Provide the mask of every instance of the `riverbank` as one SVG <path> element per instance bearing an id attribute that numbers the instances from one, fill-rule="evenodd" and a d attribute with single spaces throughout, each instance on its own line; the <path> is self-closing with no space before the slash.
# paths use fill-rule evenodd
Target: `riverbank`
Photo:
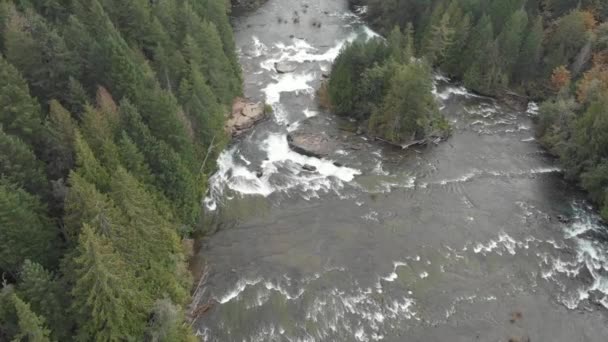
<path id="1" fill-rule="evenodd" d="M 402 341 L 404 335 L 413 341 L 444 340 L 576 340 L 581 337 L 600 342 L 608 335 L 603 304 L 604 265 L 608 265 L 602 242 L 593 237 L 604 229 L 577 190 L 561 180 L 560 170 L 535 141 L 531 123 L 538 111 L 518 111 L 436 76 L 434 96 L 454 129 L 449 142 L 430 148 L 415 148 L 405 151 L 386 148 L 348 129 L 353 124 L 318 107 L 315 93 L 343 45 L 357 38 L 376 36 L 348 7 L 347 1 L 309 1 L 307 14 L 300 13 L 300 23 L 278 22 L 277 18 L 289 18 L 302 3 L 295 0 L 271 0 L 257 10 L 234 19 L 235 36 L 244 73 L 244 94 L 255 101 L 267 101 L 274 113 L 224 151 L 218 159 L 218 172 L 212 176 L 205 205 L 218 231 L 201 242 L 198 256 L 210 269 L 204 294 L 215 304 L 192 324 L 204 341 L 289 339 L 293 340 Z M 346 143 L 325 159 L 307 157 L 291 150 L 287 136 L 300 125 L 310 125 L 312 130 Z M 279 61 L 298 65 L 293 73 L 279 74 L 274 67 Z M 557 220 L 559 214 L 573 219 L 568 223 Z M 317 167 L 317 172 L 303 170 L 305 164 Z"/>

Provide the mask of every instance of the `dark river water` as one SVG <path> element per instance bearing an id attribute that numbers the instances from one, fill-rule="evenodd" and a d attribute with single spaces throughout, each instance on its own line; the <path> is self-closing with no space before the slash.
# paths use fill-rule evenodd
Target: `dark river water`
<path id="1" fill-rule="evenodd" d="M 453 124 L 454 134 L 447 142 L 417 150 L 399 151 L 348 132 L 351 123 L 318 109 L 314 93 L 343 44 L 356 38 L 368 39 L 376 35 L 347 7 L 346 0 L 271 0 L 259 10 L 234 18 L 236 39 L 244 71 L 246 96 L 272 104 L 274 115 L 225 150 L 218 160 L 219 170 L 213 177 L 205 204 L 217 232 L 203 241 L 199 256 L 210 272 L 205 285 L 196 291 L 195 304 L 212 303 L 211 309 L 197 319 L 195 326 L 202 341 L 608 341 L 607 309 L 608 305 L 608 234 L 580 192 L 563 181 L 559 169 L 533 138 L 532 120 L 537 108 L 532 102 L 527 112 L 518 112 L 487 98 L 479 97 L 436 75 L 436 97 L 444 113 Z M 314 117 L 313 126 L 333 137 L 338 147 L 328 160 L 313 159 L 289 150 L 286 135 L 307 117 Z M 278 75 L 273 63 L 281 61 L 297 63 L 296 72 Z M 302 170 L 304 163 L 318 167 L 316 173 Z M 573 218 L 571 223 L 559 223 L 558 214 Z"/>

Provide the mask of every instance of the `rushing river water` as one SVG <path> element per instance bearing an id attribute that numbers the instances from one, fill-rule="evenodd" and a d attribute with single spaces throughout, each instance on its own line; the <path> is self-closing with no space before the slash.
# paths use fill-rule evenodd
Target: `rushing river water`
<path id="1" fill-rule="evenodd" d="M 235 19 L 236 38 L 244 71 L 246 96 L 266 101 L 274 107 L 274 114 L 219 156 L 219 171 L 211 180 L 211 192 L 205 203 L 219 231 L 204 241 L 200 254 L 210 269 L 203 296 L 196 301 L 216 303 L 194 323 L 202 340 L 209 341 L 550 341 L 608 341 L 607 309 L 608 305 L 608 255 L 606 230 L 578 191 L 563 181 L 558 168 L 533 139 L 531 118 L 536 114 L 533 103 L 527 112 L 516 112 L 490 99 L 478 97 L 444 79 L 436 76 L 436 99 L 454 127 L 454 135 L 441 145 L 403 152 L 372 142 L 341 129 L 351 124 L 317 108 L 314 92 L 344 43 L 358 38 L 367 39 L 376 35 L 349 10 L 345 0 L 270 0 L 264 7 Z M 337 141 L 340 148 L 326 161 L 300 155 L 288 149 L 286 135 L 302 120 L 316 115 L 315 125 Z M 298 63 L 296 72 L 278 75 L 273 66 L 278 60 Z M 304 163 L 317 166 L 318 172 L 302 171 Z M 571 223 L 559 223 L 558 214 L 573 218 Z M 300 23 L 292 22 L 296 11 Z"/>

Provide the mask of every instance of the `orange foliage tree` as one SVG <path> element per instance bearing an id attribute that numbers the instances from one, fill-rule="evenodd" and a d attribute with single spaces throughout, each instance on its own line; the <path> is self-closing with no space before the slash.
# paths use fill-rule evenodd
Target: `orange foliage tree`
<path id="1" fill-rule="evenodd" d="M 551 86 L 556 92 L 559 91 L 570 84 L 571 78 L 571 73 L 566 67 L 562 65 L 554 69 L 551 78 Z"/>

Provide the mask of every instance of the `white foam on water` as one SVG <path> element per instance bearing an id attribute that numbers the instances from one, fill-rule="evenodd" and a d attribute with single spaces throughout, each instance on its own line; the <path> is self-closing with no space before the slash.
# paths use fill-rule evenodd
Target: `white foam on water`
<path id="1" fill-rule="evenodd" d="M 345 156 L 349 154 L 346 151 L 342 150 L 338 150 L 334 152 L 335 154 L 339 155 L 343 155 Z"/>
<path id="2" fill-rule="evenodd" d="M 521 142 L 532 142 L 536 140 L 534 137 L 531 137 L 523 139 L 522 138 Z"/>
<path id="3" fill-rule="evenodd" d="M 290 149 L 287 140 L 287 135 L 283 134 L 276 134 L 272 133 L 263 143 L 263 148 L 269 158 L 262 164 L 263 168 L 272 167 L 271 165 L 280 162 L 290 161 L 302 165 L 311 165 L 317 167 L 317 173 L 325 178 L 332 177 L 343 182 L 349 182 L 353 180 L 355 176 L 362 173 L 358 170 L 344 166 L 340 167 L 334 165 L 333 161 L 329 160 L 315 158 L 302 155 L 295 152 Z M 301 180 L 306 182 L 314 180 L 315 176 L 311 177 L 303 176 Z"/>
<path id="4" fill-rule="evenodd" d="M 264 285 L 267 290 L 275 291 L 279 293 L 289 300 L 294 300 L 299 298 L 303 295 L 305 291 L 304 288 L 301 288 L 294 294 L 291 293 L 280 284 L 279 283 L 275 284 L 269 281 L 265 281 Z"/>
<path id="5" fill-rule="evenodd" d="M 261 90 L 266 94 L 266 103 L 273 105 L 280 101 L 281 93 L 290 92 L 313 94 L 314 90 L 310 84 L 315 78 L 314 74 L 308 73 L 299 74 L 295 73 L 290 73 L 286 74 L 282 74 L 274 77 L 275 82 L 269 84 Z"/>
<path id="6" fill-rule="evenodd" d="M 368 10 L 368 6 L 362 5 L 364 6 L 354 6 L 354 13 L 358 15 L 362 15 L 366 14 Z"/>
<path id="7" fill-rule="evenodd" d="M 497 255 L 502 255 L 503 250 L 507 252 L 511 255 L 516 255 L 516 248 L 523 249 L 529 249 L 529 243 L 535 239 L 527 239 L 524 241 L 518 241 L 513 238 L 508 234 L 504 232 L 501 232 L 496 240 L 492 239 L 485 243 L 477 243 L 473 248 L 474 253 L 479 254 L 486 255 L 490 253 L 495 251 Z"/>
<path id="8" fill-rule="evenodd" d="M 457 178 L 451 179 L 447 179 L 439 181 L 439 184 L 444 185 L 446 185 L 450 183 L 458 183 L 467 182 L 474 178 L 476 176 L 482 173 L 478 170 L 474 170 Z"/>
<path id="9" fill-rule="evenodd" d="M 532 115 L 536 116 L 539 112 L 539 107 L 537 103 L 535 102 L 529 102 L 528 104 L 526 113 Z"/>
<path id="10" fill-rule="evenodd" d="M 424 279 L 428 277 L 429 276 L 428 271 L 427 273 L 426 271 L 421 273 L 420 272 L 419 277 L 422 279 Z"/>
<path id="11" fill-rule="evenodd" d="M 252 37 L 253 41 L 253 47 L 251 51 L 251 53 L 252 57 L 256 58 L 261 56 L 267 53 L 268 52 L 268 48 L 265 44 L 260 41 L 258 37 L 254 36 Z"/>
<path id="12" fill-rule="evenodd" d="M 296 123 L 292 123 L 287 127 L 287 131 L 289 132 L 293 132 L 296 131 L 299 127 L 300 126 L 300 122 L 294 122 Z"/>
<path id="13" fill-rule="evenodd" d="M 245 166 L 237 162 L 235 158 L 236 150 L 236 146 L 230 149 L 223 151 L 218 158 L 217 163 L 218 170 L 209 180 L 209 192 L 204 201 L 206 207 L 209 211 L 213 211 L 217 209 L 217 202 L 223 198 L 225 186 L 236 192 L 247 195 L 258 195 L 267 196 L 271 194 L 274 190 L 264 178 L 259 178 L 255 173 L 251 171 Z"/>
<path id="14" fill-rule="evenodd" d="M 400 267 L 404 267 L 408 265 L 406 262 L 396 261 L 394 262 L 393 263 L 393 271 L 387 276 L 381 277 L 380 276 L 376 286 L 378 290 L 382 288 L 382 286 L 380 281 L 392 282 L 398 279 L 397 269 Z"/>
<path id="15" fill-rule="evenodd" d="M 319 114 L 319 113 L 320 112 L 311 110 L 308 108 L 306 108 L 303 112 L 306 117 L 309 118 L 316 116 Z"/>
<path id="16" fill-rule="evenodd" d="M 305 40 L 294 38 L 289 46 L 283 43 L 275 43 L 275 49 L 277 50 L 272 57 L 266 60 L 261 63 L 261 68 L 270 71 L 274 70 L 276 63 L 285 62 L 297 63 L 318 62 L 322 62 L 331 63 L 337 57 L 344 46 L 349 43 L 354 41 L 358 38 L 358 34 L 353 32 L 344 39 L 337 41 L 335 45 L 323 52 L 319 52 L 319 49 L 308 44 Z M 370 34 L 375 34 L 372 30 L 363 32 L 369 37 Z"/>
<path id="17" fill-rule="evenodd" d="M 366 37 L 367 41 L 368 40 L 376 38 L 384 39 L 381 35 L 371 29 L 371 28 L 367 26 L 363 26 L 364 33 Z"/>
<path id="18" fill-rule="evenodd" d="M 379 222 L 378 215 L 379 215 L 378 212 L 372 210 L 372 211 L 360 217 L 363 218 L 365 220 L 378 223 Z"/>
<path id="19" fill-rule="evenodd" d="M 249 286 L 253 286 L 261 282 L 262 280 L 261 278 L 253 279 L 246 279 L 244 278 L 239 280 L 235 286 L 235 288 L 227 292 L 226 294 L 219 298 L 215 298 L 220 304 L 224 304 L 229 302 L 239 297 L 240 294 Z"/>
<path id="20" fill-rule="evenodd" d="M 376 165 L 373 171 L 375 174 L 383 176 L 388 176 L 390 172 L 383 170 L 383 164 L 381 160 L 379 160 Z"/>
<path id="21" fill-rule="evenodd" d="M 239 156 L 239 157 L 242 161 L 246 163 L 246 165 L 251 165 L 251 162 L 245 158 L 241 153 Z"/>
<path id="22" fill-rule="evenodd" d="M 451 80 L 446 76 L 439 73 L 435 73 L 433 76 L 433 78 L 435 81 L 448 82 Z"/>
<path id="23" fill-rule="evenodd" d="M 468 98 L 477 98 L 481 97 L 477 95 L 472 93 L 467 89 L 465 87 L 459 86 L 447 86 L 444 90 L 436 94 L 437 97 L 444 101 L 448 100 L 450 97 L 455 96 L 462 96 Z"/>

